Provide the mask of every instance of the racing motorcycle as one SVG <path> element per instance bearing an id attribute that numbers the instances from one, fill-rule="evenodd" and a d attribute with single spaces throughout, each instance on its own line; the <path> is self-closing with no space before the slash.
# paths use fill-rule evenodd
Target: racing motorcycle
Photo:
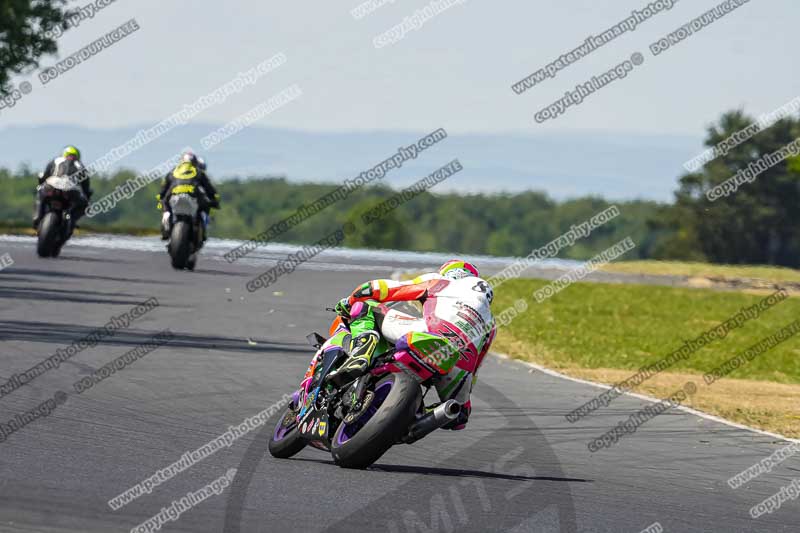
<path id="1" fill-rule="evenodd" d="M 72 214 L 73 198 L 81 193 L 79 184 L 75 183 L 66 176 L 51 176 L 40 186 L 43 190 L 43 196 L 41 200 L 44 205 L 44 213 L 38 227 L 37 254 L 41 257 L 58 257 L 63 246 L 72 235 L 74 228 L 74 220 Z"/>
<path id="2" fill-rule="evenodd" d="M 384 345 L 388 349 L 373 356 L 369 371 L 351 383 L 338 387 L 325 378 L 347 359 L 348 355 L 316 332 L 306 338 L 317 350 L 299 390 L 294 393 L 290 402 L 277 424 L 269 441 L 270 454 L 277 458 L 290 458 L 308 445 L 331 453 L 335 463 L 341 467 L 362 469 L 371 465 L 395 444 L 413 443 L 457 418 L 462 407 L 454 399 L 437 405 L 425 406 L 424 397 L 441 376 L 426 357 L 411 350 L 398 350 L 384 337 L 376 352 Z M 394 303 L 377 307 L 374 312 L 379 331 L 387 314 L 393 314 L 393 319 L 418 319 L 418 312 L 408 304 Z M 329 338 L 342 331 L 347 331 L 347 320 L 338 315 L 329 329 Z"/>
<path id="3" fill-rule="evenodd" d="M 173 190 L 169 200 L 170 210 L 163 213 L 162 220 L 162 234 L 169 235 L 167 247 L 173 268 L 194 270 L 198 252 L 202 248 L 207 224 L 206 214 L 200 211 L 198 199 L 192 194 L 195 186 L 178 186 Z M 190 187 L 193 191 L 184 191 L 181 187 Z"/>

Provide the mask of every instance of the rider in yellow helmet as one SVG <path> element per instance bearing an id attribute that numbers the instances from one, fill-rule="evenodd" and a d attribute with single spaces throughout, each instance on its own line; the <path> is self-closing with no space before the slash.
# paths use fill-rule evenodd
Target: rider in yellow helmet
<path id="1" fill-rule="evenodd" d="M 193 190 L 192 195 L 198 199 L 201 215 L 206 225 L 209 208 L 219 208 L 219 195 L 216 189 L 211 183 L 206 172 L 206 163 L 192 152 L 185 152 L 182 156 L 179 164 L 164 177 L 158 199 L 165 213 L 169 212 L 170 208 L 169 199 L 174 189 L 179 186 L 183 186 L 183 190 Z M 169 228 L 162 227 L 162 239 L 166 240 L 169 235 Z M 207 233 L 203 232 L 203 238 L 205 238 Z"/>

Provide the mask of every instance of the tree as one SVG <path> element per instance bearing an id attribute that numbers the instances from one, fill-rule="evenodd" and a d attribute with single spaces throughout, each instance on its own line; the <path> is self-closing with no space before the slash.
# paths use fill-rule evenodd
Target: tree
<path id="1" fill-rule="evenodd" d="M 352 224 L 353 230 L 346 238 L 344 245 L 349 247 L 360 248 L 377 248 L 401 250 L 409 248 L 410 240 L 406 223 L 396 210 L 389 212 L 367 225 L 361 217 L 376 206 L 377 202 L 367 200 L 361 202 L 355 206 L 347 213 L 346 220 Z"/>
<path id="2" fill-rule="evenodd" d="M 43 55 L 56 53 L 57 49 L 55 35 L 62 34 L 57 29 L 67 30 L 68 25 L 67 18 L 70 12 L 64 8 L 67 0 L 0 0 L 0 96 L 6 96 L 9 91 L 8 83 L 12 75 L 21 73 L 27 69 L 37 67 L 39 58 Z"/>
<path id="3" fill-rule="evenodd" d="M 780 162 L 761 173 L 750 183 L 745 182 L 734 193 L 719 198 L 712 202 L 705 196 L 709 190 L 722 183 L 761 158 L 793 143 L 800 134 L 800 122 L 787 117 L 707 164 L 698 172 L 686 174 L 680 180 L 680 187 L 676 194 L 676 208 L 681 215 L 680 232 L 698 244 L 704 256 L 713 262 L 740 264 L 771 264 L 795 267 L 800 266 L 800 169 L 797 162 L 792 159 Z M 718 123 L 709 129 L 705 146 L 712 147 L 755 121 L 740 111 L 725 113 Z"/>

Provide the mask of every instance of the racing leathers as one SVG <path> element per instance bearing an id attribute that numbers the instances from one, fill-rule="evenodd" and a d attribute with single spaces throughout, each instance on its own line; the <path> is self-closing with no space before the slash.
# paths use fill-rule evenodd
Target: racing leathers
<path id="1" fill-rule="evenodd" d="M 345 383 L 365 373 L 369 366 L 381 338 L 393 343 L 396 349 L 413 352 L 428 365 L 436 368 L 442 376 L 435 384 L 441 402 L 454 398 L 462 407 L 461 415 L 445 429 L 463 429 L 471 411 L 470 396 L 477 372 L 495 337 L 496 327 L 491 311 L 491 290 L 487 282 L 477 277 L 447 279 L 433 272 L 407 282 L 379 279 L 363 284 L 337 306 L 337 310 L 349 320 L 349 334 L 340 335 L 342 347 L 350 355 L 340 368 L 330 374 L 328 378 L 335 383 Z M 422 309 L 421 319 L 380 304 L 399 301 L 420 302 Z M 380 318 L 376 323 L 376 311 Z"/>
<path id="2" fill-rule="evenodd" d="M 70 200 L 72 204 L 72 216 L 75 224 L 84 215 L 92 194 L 88 169 L 78 160 L 71 157 L 59 157 L 50 161 L 38 179 L 37 195 L 35 213 L 32 226 L 36 229 L 44 214 L 44 201 L 45 189 L 44 184 L 49 177 L 69 177 L 79 184 L 79 189 L 70 192 Z"/>
<path id="3" fill-rule="evenodd" d="M 174 194 L 188 194 L 197 199 L 199 211 L 205 227 L 207 222 L 209 208 L 219 208 L 219 195 L 204 171 L 196 165 L 190 162 L 182 162 L 172 171 L 163 178 L 160 193 L 158 198 L 163 206 L 166 222 L 171 216 L 170 197 Z"/>

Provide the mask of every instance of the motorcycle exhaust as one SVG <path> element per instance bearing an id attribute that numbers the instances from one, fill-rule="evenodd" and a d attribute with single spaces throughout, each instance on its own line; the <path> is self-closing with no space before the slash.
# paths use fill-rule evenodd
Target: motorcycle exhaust
<path id="1" fill-rule="evenodd" d="M 412 424 L 406 436 L 402 439 L 404 443 L 410 444 L 419 440 L 439 428 L 456 419 L 460 413 L 461 407 L 459 403 L 454 400 L 450 400 L 438 406 L 430 413 L 424 416 Z"/>

